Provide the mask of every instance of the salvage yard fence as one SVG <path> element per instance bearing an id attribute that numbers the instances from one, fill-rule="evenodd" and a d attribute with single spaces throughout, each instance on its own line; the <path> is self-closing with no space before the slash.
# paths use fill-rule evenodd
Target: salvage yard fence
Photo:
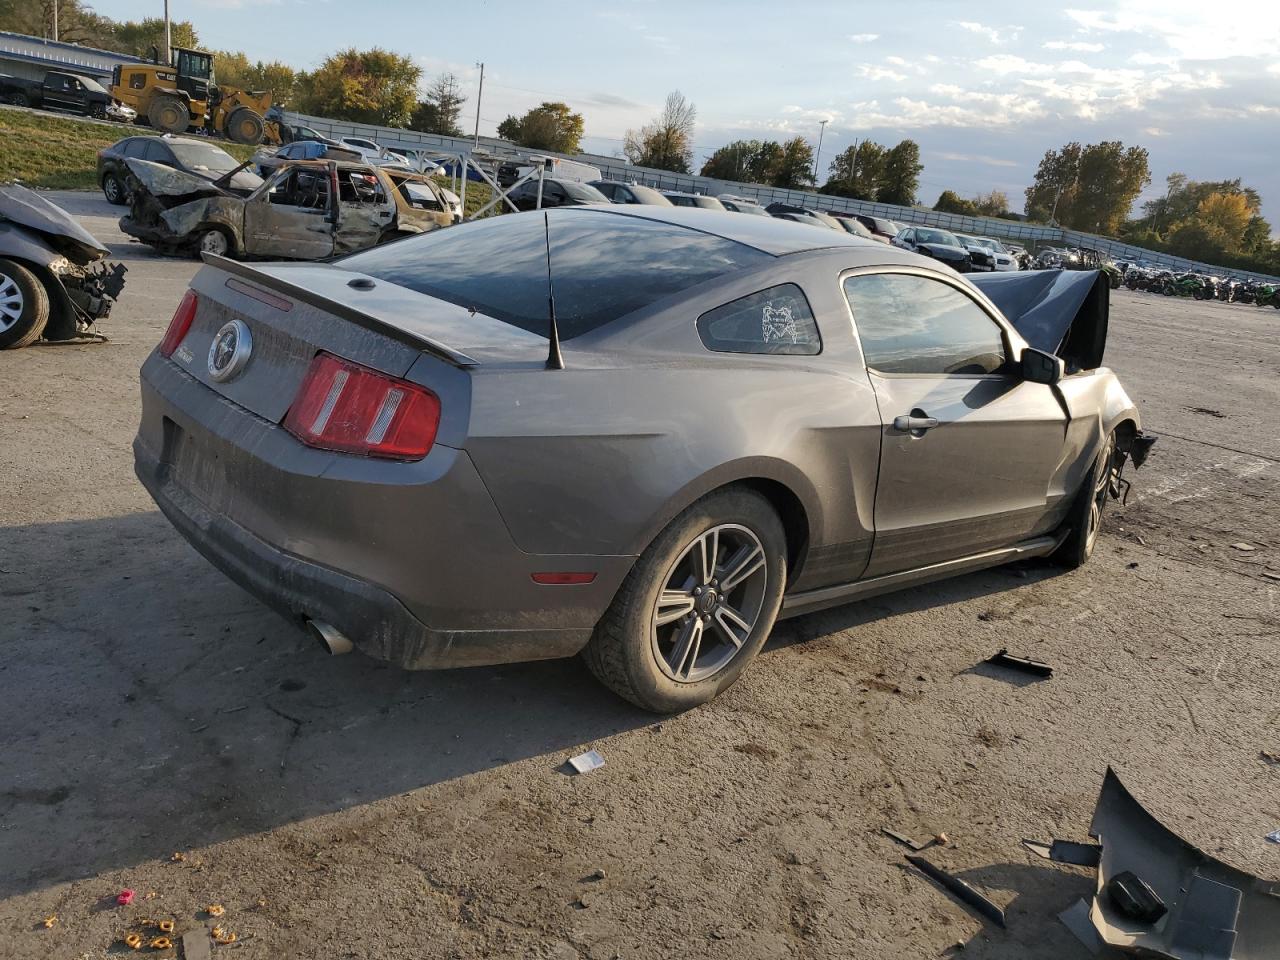
<path id="1" fill-rule="evenodd" d="M 753 199 L 764 205 L 775 203 L 890 219 L 900 223 L 941 228 L 967 234 L 996 237 L 1035 249 L 1045 246 L 1089 247 L 1117 260 L 1140 261 L 1176 272 L 1195 272 L 1280 283 L 1280 278 L 1205 263 L 1078 231 L 993 217 L 976 217 L 853 199 L 749 183 L 735 182 L 632 165 L 624 159 L 588 154 L 570 155 L 523 150 L 504 140 L 482 136 L 477 139 L 480 150 L 505 158 L 522 159 L 532 154 L 562 157 L 598 167 L 606 179 L 633 182 L 657 188 L 710 195 L 729 194 Z M 372 139 L 384 146 L 423 149 L 442 153 L 470 155 L 478 144 L 475 137 L 454 138 L 403 129 L 341 121 L 287 112 L 284 117 L 289 124 L 307 126 L 328 137 L 353 136 Z"/>

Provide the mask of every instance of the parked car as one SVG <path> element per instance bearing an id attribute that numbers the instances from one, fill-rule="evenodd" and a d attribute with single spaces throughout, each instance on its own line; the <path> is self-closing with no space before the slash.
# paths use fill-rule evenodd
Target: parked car
<path id="1" fill-rule="evenodd" d="M 339 144 L 358 153 L 365 162 L 377 163 L 386 159 L 386 150 L 375 141 L 367 138 L 348 136 L 335 138 Z"/>
<path id="2" fill-rule="evenodd" d="M 873 233 L 855 217 L 845 214 L 832 213 L 831 215 L 841 228 L 852 235 L 888 244 L 888 240 Z"/>
<path id="3" fill-rule="evenodd" d="M 95 80 L 87 76 L 59 71 L 48 71 L 42 80 L 32 80 L 0 74 L 0 101 L 20 106 L 70 111 L 83 115 L 103 119 L 107 119 L 108 109 L 115 102 L 110 93 Z"/>
<path id="4" fill-rule="evenodd" d="M 127 137 L 98 152 L 96 178 L 107 200 L 114 205 L 125 205 L 130 201 L 126 185 L 129 159 L 142 160 L 165 166 L 208 181 L 229 177 L 224 187 L 231 192 L 246 195 L 259 187 L 263 180 L 219 146 L 207 140 L 166 135 L 160 136 L 147 135 Z"/>
<path id="5" fill-rule="evenodd" d="M 767 210 L 753 199 L 725 194 L 718 197 L 725 209 L 734 212 L 760 216 L 769 216 Z"/>
<path id="6" fill-rule="evenodd" d="M 836 230 L 846 232 L 837 218 L 825 212 L 778 202 L 773 202 L 766 207 L 766 211 L 776 218 L 794 220 L 798 222 L 824 226 Z"/>
<path id="7" fill-rule="evenodd" d="M 563 181 L 574 181 L 582 183 L 590 183 L 604 179 L 602 171 L 597 167 L 577 161 L 556 157 L 544 157 L 536 164 L 544 167 L 544 176 Z M 536 165 L 527 159 L 513 159 L 502 162 L 498 166 L 495 177 L 499 185 L 505 188 L 513 185 L 522 177 L 536 169 Z"/>
<path id="8" fill-rule="evenodd" d="M 541 207 L 545 208 L 591 204 L 606 204 L 610 202 L 606 196 L 594 187 L 578 181 L 543 178 L 541 182 Z M 539 205 L 539 180 L 533 179 L 520 184 L 508 194 L 509 199 L 522 211 L 537 209 Z"/>
<path id="9" fill-rule="evenodd" d="M 134 446 L 136 474 L 175 528 L 230 577 L 339 653 L 355 649 L 410 669 L 582 655 L 597 678 L 631 702 L 660 713 L 691 708 L 731 686 L 764 644 L 776 620 L 1026 557 L 1051 556 L 1068 568 L 1087 562 L 1127 458 L 1139 465 L 1149 452 L 1135 405 L 1102 360 L 1108 292 L 1091 273 L 986 275 L 981 288 L 926 257 L 796 225 L 713 212 L 608 206 L 489 218 L 320 264 L 251 266 L 221 259 L 202 266 L 141 373 L 142 415 Z M 998 303 L 1036 305 L 1027 330 Z"/>
<path id="10" fill-rule="evenodd" d="M 290 126 L 290 142 L 301 141 L 312 141 L 326 143 L 333 146 L 340 146 L 337 140 L 326 136 L 311 128 L 303 125 Z"/>
<path id="11" fill-rule="evenodd" d="M 348 162 L 363 162 L 363 156 L 358 150 L 318 141 L 296 141 L 279 148 L 272 153 L 269 149 L 261 151 L 255 155 L 255 162 L 259 175 L 264 177 L 287 162 L 301 160 L 322 160 L 326 159 Z"/>
<path id="12" fill-rule="evenodd" d="M 993 250 L 980 242 L 975 238 L 969 235 L 956 233 L 954 235 L 961 245 L 969 255 L 970 263 L 970 269 L 977 271 L 993 271 L 995 267 L 995 254 Z"/>
<path id="13" fill-rule="evenodd" d="M 1011 251 L 1007 249 L 1000 240 L 990 237 L 973 237 L 972 240 L 990 253 L 993 261 L 993 269 L 1000 272 L 1015 271 L 1020 269 L 1018 261 Z"/>
<path id="14" fill-rule="evenodd" d="M 901 230 L 890 243 L 894 245 L 932 258 L 946 264 L 959 272 L 968 272 L 970 268 L 970 256 L 957 237 L 950 232 L 936 228 L 911 226 Z"/>
<path id="15" fill-rule="evenodd" d="M 661 206 L 672 206 L 672 202 L 655 189 L 638 184 L 604 180 L 593 180 L 589 185 L 595 188 L 613 203 Z"/>
<path id="16" fill-rule="evenodd" d="M 62 208 L 20 184 L 0 185 L 0 349 L 17 349 L 40 340 L 68 341 L 89 330 L 93 323 L 108 316 L 125 283 L 126 266 L 107 262 L 109 250 Z"/>
<path id="17" fill-rule="evenodd" d="M 875 236 L 890 242 L 902 228 L 890 219 L 855 213 L 854 217 Z"/>
<path id="18" fill-rule="evenodd" d="M 137 111 L 133 108 L 114 99 L 106 108 L 106 119 L 122 123 L 132 123 L 136 121 L 137 117 Z"/>
<path id="19" fill-rule="evenodd" d="M 717 198 L 701 194 L 677 191 L 662 191 L 663 195 L 675 206 L 700 208 L 708 210 L 725 211 L 725 206 Z"/>
<path id="20" fill-rule="evenodd" d="M 267 259 L 320 259 L 450 225 L 453 221 L 430 177 L 359 162 L 285 161 L 247 197 L 224 189 L 220 181 L 210 182 L 143 160 L 128 159 L 131 210 L 120 222 L 122 232 L 165 251 Z"/>
<path id="21" fill-rule="evenodd" d="M 402 163 L 414 172 L 433 175 L 441 171 L 440 164 L 432 159 L 429 151 L 420 149 L 395 146 L 389 146 L 385 148 L 387 153 Z"/>

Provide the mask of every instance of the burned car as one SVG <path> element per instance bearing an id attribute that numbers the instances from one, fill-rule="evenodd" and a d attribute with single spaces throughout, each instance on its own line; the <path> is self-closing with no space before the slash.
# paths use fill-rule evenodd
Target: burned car
<path id="1" fill-rule="evenodd" d="M 708 700 L 737 680 L 779 619 L 1032 556 L 1078 567 L 1094 552 L 1105 504 L 1122 489 L 1124 466 L 1147 456 L 1136 406 L 1102 361 L 1110 291 L 1091 274 L 988 274 L 1005 285 L 987 291 L 929 258 L 838 231 L 711 210 L 604 204 L 491 217 L 320 264 L 244 264 L 208 255 L 141 373 L 142 417 L 134 446 L 137 475 L 174 526 L 230 577 L 319 637 L 332 653 L 357 649 L 410 669 L 476 665 L 582 654 L 597 677 L 627 700 L 654 711 L 680 710 Z"/>
<path id="2" fill-rule="evenodd" d="M 284 161 L 249 196 L 241 196 L 227 185 L 235 170 L 212 182 L 151 162 L 128 159 L 131 211 L 119 221 L 122 231 L 157 248 L 172 252 L 197 252 L 245 258 L 315 260 L 360 250 L 377 244 L 449 225 L 453 220 L 436 186 L 428 178 L 402 171 L 385 171 L 367 164 L 326 161 Z"/>
<path id="3" fill-rule="evenodd" d="M 123 287 L 127 267 L 105 261 L 110 251 L 74 220 L 66 211 L 24 186 L 0 184 L 0 349 L 23 347 L 43 337 L 51 341 L 72 341 L 98 321 L 108 316 Z"/>

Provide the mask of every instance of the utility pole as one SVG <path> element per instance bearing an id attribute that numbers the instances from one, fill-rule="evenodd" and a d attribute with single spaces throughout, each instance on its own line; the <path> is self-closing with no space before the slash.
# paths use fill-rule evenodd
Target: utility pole
<path id="1" fill-rule="evenodd" d="M 52 13 L 52 40 L 56 43 L 59 39 L 58 4 L 58 0 L 53 0 Z"/>
<path id="2" fill-rule="evenodd" d="M 165 64 L 172 64 L 171 31 L 171 27 L 169 9 L 169 0 L 164 0 L 164 34 Z"/>
<path id="3" fill-rule="evenodd" d="M 815 185 L 816 186 L 819 165 L 819 161 L 822 147 L 823 135 L 825 131 L 825 127 L 829 120 L 825 119 L 820 121 L 820 135 L 814 161 L 813 173 L 812 177 Z"/>
<path id="4" fill-rule="evenodd" d="M 476 62 L 480 70 L 479 85 L 476 104 L 476 114 L 474 138 L 474 145 L 478 149 L 478 135 L 480 119 L 481 102 L 483 90 L 484 70 L 484 62 Z"/>

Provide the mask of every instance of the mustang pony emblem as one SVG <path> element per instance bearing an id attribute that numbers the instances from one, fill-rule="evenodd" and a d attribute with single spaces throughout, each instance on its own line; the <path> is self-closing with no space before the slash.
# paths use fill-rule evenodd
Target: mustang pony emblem
<path id="1" fill-rule="evenodd" d="M 252 339 L 249 329 L 245 323 L 238 319 L 233 319 L 224 324 L 213 337 L 208 356 L 208 370 L 211 378 L 218 382 L 224 382 L 236 376 L 247 364 L 252 351 Z"/>

